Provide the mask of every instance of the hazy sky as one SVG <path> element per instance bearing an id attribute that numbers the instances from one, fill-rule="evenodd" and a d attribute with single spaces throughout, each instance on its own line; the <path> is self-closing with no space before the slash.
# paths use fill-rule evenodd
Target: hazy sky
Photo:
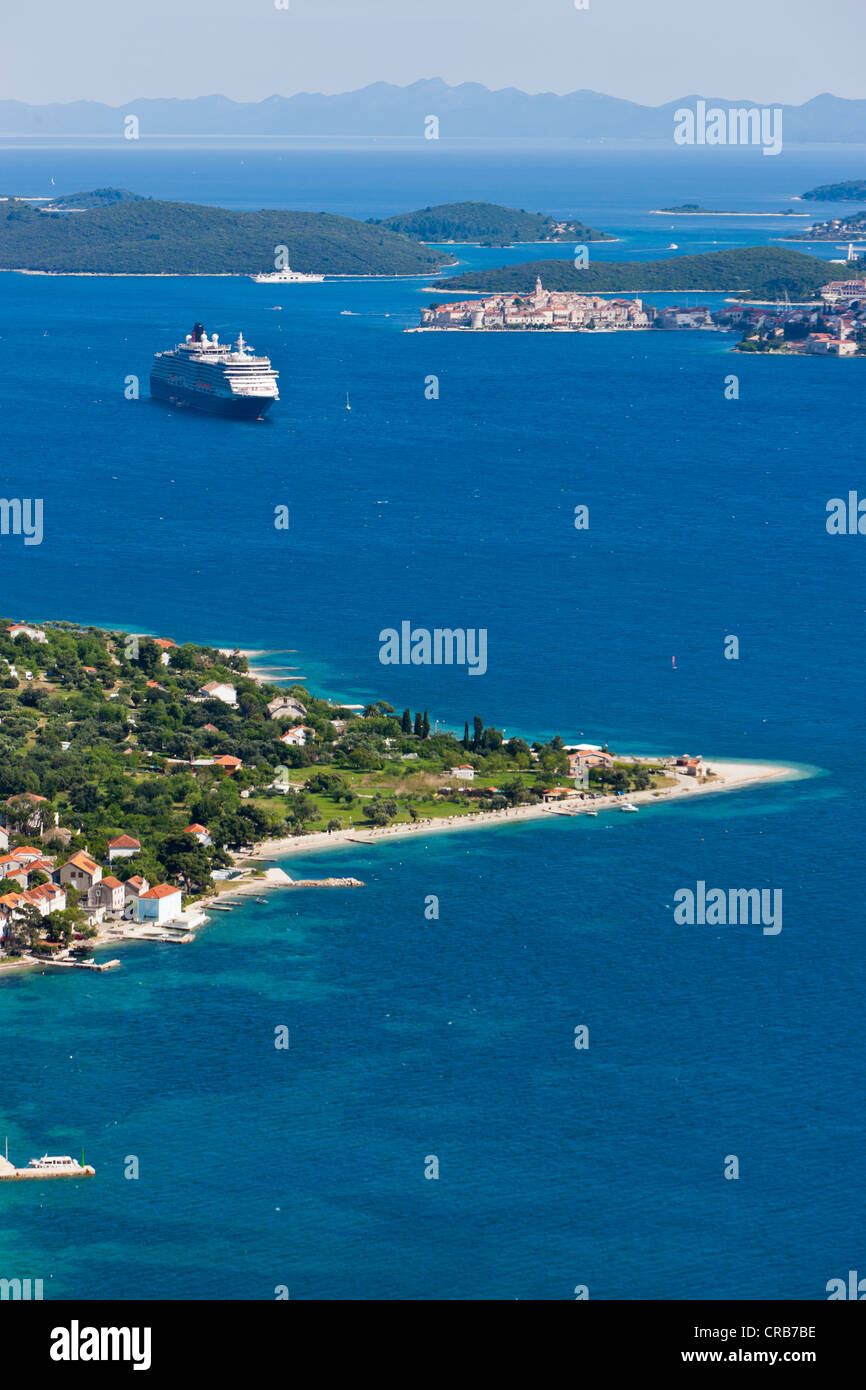
<path id="1" fill-rule="evenodd" d="M 142 96 L 195 96 L 219 92 L 241 101 L 301 91 L 341 92 L 381 80 L 403 85 L 427 77 L 561 93 L 583 87 L 654 104 L 690 93 L 797 103 L 825 90 L 847 97 L 866 97 L 866 0 L 589 0 L 589 10 L 576 10 L 574 0 L 288 0 L 289 9 L 277 9 L 273 0 L 0 0 L 0 97 L 39 102 L 91 99 L 120 105 Z"/>

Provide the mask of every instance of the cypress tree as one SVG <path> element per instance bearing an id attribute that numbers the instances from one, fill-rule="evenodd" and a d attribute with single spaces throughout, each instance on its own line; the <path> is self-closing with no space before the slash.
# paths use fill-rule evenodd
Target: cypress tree
<path id="1" fill-rule="evenodd" d="M 423 737 L 423 727 L 422 716 L 420 712 L 416 712 L 414 723 L 414 735 L 419 738 Z"/>
<path id="2" fill-rule="evenodd" d="M 404 711 L 402 717 L 402 724 L 401 726 L 403 734 L 412 734 L 412 718 L 410 709 L 406 708 Z"/>
<path id="3" fill-rule="evenodd" d="M 470 747 L 470 741 L 468 720 L 466 721 L 464 727 L 463 748 L 468 751 Z"/>
<path id="4" fill-rule="evenodd" d="M 431 728 L 428 710 L 425 709 L 423 716 L 422 727 L 422 736 L 425 740 L 429 737 Z"/>

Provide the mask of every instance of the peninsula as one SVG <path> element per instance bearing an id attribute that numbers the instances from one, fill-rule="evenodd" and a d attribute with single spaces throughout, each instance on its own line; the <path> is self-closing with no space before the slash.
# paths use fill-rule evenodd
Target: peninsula
<path id="1" fill-rule="evenodd" d="M 587 226 L 577 220 L 559 220 L 541 213 L 532 213 L 486 202 L 461 202 L 434 206 L 382 219 L 370 219 L 370 225 L 381 226 L 427 244 L 466 243 L 492 247 L 505 247 L 516 243 L 569 242 L 589 243 L 617 240 L 609 234 Z"/>
<path id="2" fill-rule="evenodd" d="M 62 274 L 127 275 L 246 275 L 274 271 L 276 247 L 287 246 L 293 268 L 301 272 L 345 276 L 417 276 L 456 262 L 448 252 L 432 252 L 415 240 L 389 229 L 332 214 L 274 210 L 236 211 L 190 203 L 162 201 L 111 188 L 67 195 L 46 205 L 12 196 L 0 201 L 0 269 Z"/>
<path id="3" fill-rule="evenodd" d="M 93 948 L 129 939 L 189 941 L 206 916 L 246 894 L 277 889 L 363 886 L 353 877 L 294 881 L 267 857 L 399 835 L 560 815 L 591 815 L 604 808 L 634 809 L 647 800 L 743 786 L 790 770 L 755 764 L 707 765 L 700 756 L 638 757 L 617 754 L 605 744 L 566 744 L 560 736 L 533 742 L 505 735 L 476 716 L 457 734 L 432 726 L 427 711 L 398 711 L 384 700 L 353 709 L 318 698 L 300 686 L 279 686 L 250 669 L 248 655 L 174 640 L 56 622 L 1 622 L 0 639 L 0 971 L 23 962 L 106 969 L 90 959 Z"/>
<path id="4" fill-rule="evenodd" d="M 438 280 L 436 290 L 530 294 L 539 276 L 551 290 L 583 294 L 668 292 L 719 292 L 751 299 L 772 300 L 803 300 L 813 298 L 828 278 L 827 261 L 782 247 L 750 247 L 692 255 L 679 255 L 653 261 L 630 263 L 592 261 L 582 269 L 565 259 L 537 261 L 468 272 Z"/>

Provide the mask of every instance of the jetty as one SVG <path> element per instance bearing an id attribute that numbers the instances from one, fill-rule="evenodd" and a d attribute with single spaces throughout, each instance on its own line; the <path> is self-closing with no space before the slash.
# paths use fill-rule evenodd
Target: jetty
<path id="1" fill-rule="evenodd" d="M 99 962 L 87 960 L 59 959 L 49 959 L 39 959 L 38 964 L 45 964 L 60 968 L 82 969 L 91 971 L 102 972 L 120 967 L 122 962 L 116 958 L 109 961 Z"/>

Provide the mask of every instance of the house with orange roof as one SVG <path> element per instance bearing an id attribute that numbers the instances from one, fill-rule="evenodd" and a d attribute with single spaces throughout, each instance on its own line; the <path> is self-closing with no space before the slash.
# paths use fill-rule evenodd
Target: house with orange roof
<path id="1" fill-rule="evenodd" d="M 137 901 L 136 921 L 141 922 L 152 922 L 158 925 L 175 920 L 182 913 L 182 897 L 181 890 L 173 885 L 162 883 L 141 893 Z"/>
<path id="2" fill-rule="evenodd" d="M 223 767 L 230 776 L 237 770 L 243 766 L 242 759 L 232 755 L 222 755 L 213 759 L 213 763 Z"/>
<path id="3" fill-rule="evenodd" d="M 450 768 L 449 776 L 462 781 L 474 781 L 475 770 L 471 765 L 465 764 Z"/>
<path id="4" fill-rule="evenodd" d="M 4 878 L 19 884 L 21 890 L 25 890 L 29 883 L 29 869 L 26 861 L 20 861 L 14 853 L 8 853 L 0 856 L 0 878 Z"/>
<path id="5" fill-rule="evenodd" d="M 108 855 L 109 863 L 113 863 L 115 860 L 129 858 L 140 852 L 141 844 L 139 840 L 126 834 L 122 834 L 108 842 Z"/>
<path id="6" fill-rule="evenodd" d="M 570 787 L 556 786 L 542 792 L 542 801 L 545 803 L 558 801 L 564 798 L 569 797 L 574 795 L 574 789 Z"/>
<path id="7" fill-rule="evenodd" d="M 64 888 L 54 883 L 45 883 L 28 890 L 21 895 L 24 901 L 37 907 L 41 914 L 45 916 L 54 911 L 63 911 L 67 905 L 67 896 Z"/>
<path id="8" fill-rule="evenodd" d="M 102 870 L 98 863 L 94 860 L 84 851 L 79 851 L 71 856 L 69 860 L 56 871 L 56 881 L 63 885 L 69 885 L 84 893 L 88 893 L 91 887 L 102 878 Z"/>
<path id="9" fill-rule="evenodd" d="M 160 656 L 160 663 L 167 667 L 170 663 L 172 649 L 176 649 L 177 645 L 172 639 L 159 638 L 152 638 L 153 642 L 161 649 Z"/>
<path id="10" fill-rule="evenodd" d="M 208 828 L 197 823 L 193 823 L 186 827 L 184 833 L 192 835 L 196 838 L 199 844 L 205 847 L 211 847 L 213 843 Z"/>

